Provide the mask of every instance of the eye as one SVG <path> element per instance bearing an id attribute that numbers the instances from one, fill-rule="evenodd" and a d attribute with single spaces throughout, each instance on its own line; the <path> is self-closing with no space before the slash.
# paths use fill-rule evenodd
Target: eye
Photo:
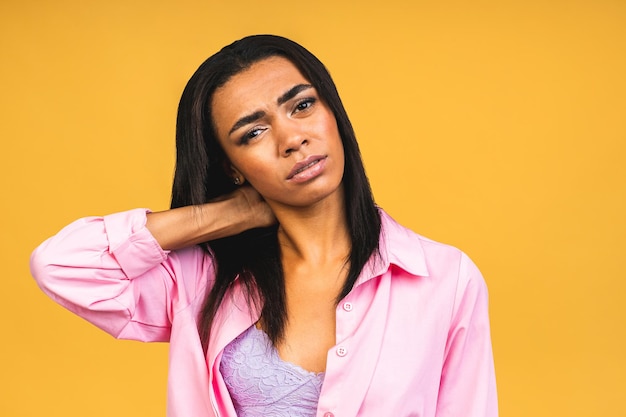
<path id="1" fill-rule="evenodd" d="M 241 145 L 245 145 L 258 136 L 265 130 L 264 128 L 256 127 L 254 127 L 243 134 L 239 141 L 240 146 Z"/>
<path id="2" fill-rule="evenodd" d="M 312 107 L 317 100 L 315 97 L 308 97 L 298 101 L 295 106 L 294 113 L 299 112 L 305 111 Z"/>

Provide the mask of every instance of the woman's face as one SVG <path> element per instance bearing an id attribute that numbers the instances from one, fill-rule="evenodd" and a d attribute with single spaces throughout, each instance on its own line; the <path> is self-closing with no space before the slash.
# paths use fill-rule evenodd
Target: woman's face
<path id="1" fill-rule="evenodd" d="M 310 83 L 289 60 L 281 57 L 270 57 L 254 64 L 248 69 L 235 75 L 214 93 L 211 104 L 213 123 L 220 143 L 229 159 L 233 173 L 244 177 L 265 199 L 270 205 L 309 206 L 340 192 L 344 169 L 344 151 L 334 115 Z"/>

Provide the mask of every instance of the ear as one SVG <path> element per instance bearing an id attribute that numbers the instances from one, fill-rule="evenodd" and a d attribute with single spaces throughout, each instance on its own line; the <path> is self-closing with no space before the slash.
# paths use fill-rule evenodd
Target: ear
<path id="1" fill-rule="evenodd" d="M 224 160 L 224 169 L 227 175 L 231 178 L 232 178 L 234 184 L 237 185 L 243 185 L 245 182 L 245 178 L 241 172 L 231 164 L 228 160 Z"/>

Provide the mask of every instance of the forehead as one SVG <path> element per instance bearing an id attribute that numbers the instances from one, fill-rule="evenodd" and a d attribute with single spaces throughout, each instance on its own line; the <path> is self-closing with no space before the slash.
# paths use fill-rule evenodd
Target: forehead
<path id="1" fill-rule="evenodd" d="M 259 87 L 265 85 L 269 82 L 285 81 L 294 78 L 305 80 L 296 66 L 289 59 L 279 56 L 272 56 L 254 63 L 248 68 L 234 75 L 222 86 L 217 89 L 214 95 L 223 94 L 228 91 Z"/>
<path id="2" fill-rule="evenodd" d="M 226 116 L 225 109 L 229 113 L 256 110 L 257 107 L 275 103 L 277 98 L 294 85 L 309 82 L 292 62 L 283 57 L 275 56 L 264 59 L 253 64 L 248 68 L 234 75 L 222 86 L 215 90 L 211 101 L 212 115 L 215 122 L 219 122 L 222 117 Z"/>

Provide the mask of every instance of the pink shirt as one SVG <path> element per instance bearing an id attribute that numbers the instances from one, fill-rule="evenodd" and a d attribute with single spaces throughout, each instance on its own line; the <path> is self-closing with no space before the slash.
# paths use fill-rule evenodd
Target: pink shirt
<path id="1" fill-rule="evenodd" d="M 492 417 L 498 414 L 485 282 L 477 268 L 465 254 L 455 248 L 428 240 L 399 225 L 381 210 L 382 226 L 379 259 L 373 257 L 366 265 L 352 291 L 338 305 L 336 311 L 336 345 L 328 351 L 326 373 L 318 405 L 317 417 L 377 416 L 404 417 Z M 172 417 L 223 417 L 236 415 L 229 394 L 218 369 L 223 348 L 258 319 L 258 312 L 249 310 L 236 282 L 216 316 L 208 351 L 204 356 L 197 330 L 197 317 L 214 276 L 214 268 L 210 257 L 197 247 L 169 252 L 163 251 L 146 228 L 146 209 L 138 209 L 102 217 L 79 219 L 39 246 L 31 256 L 31 271 L 41 288 L 58 303 L 118 338 L 170 342 L 167 416 Z"/>

